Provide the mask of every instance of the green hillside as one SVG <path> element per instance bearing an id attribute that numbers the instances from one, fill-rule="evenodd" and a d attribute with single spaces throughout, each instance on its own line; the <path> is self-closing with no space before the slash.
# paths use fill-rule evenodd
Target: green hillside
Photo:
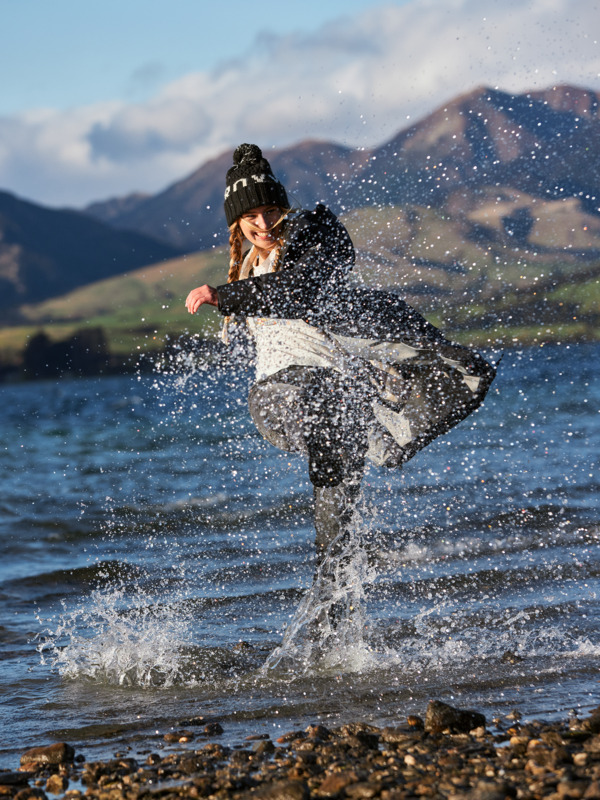
<path id="1" fill-rule="evenodd" d="M 356 210 L 344 219 L 357 248 L 357 263 L 353 279 L 366 284 L 394 289 L 455 340 L 482 347 L 491 345 L 505 347 L 556 341 L 591 340 L 600 336 L 600 220 L 582 213 L 576 204 L 538 203 L 526 236 L 517 237 L 505 228 L 517 208 L 532 208 L 531 197 L 513 192 L 503 205 L 496 200 L 487 208 L 480 195 L 477 208 L 432 209 L 418 206 Z M 5 364 L 17 364 L 29 338 L 42 330 L 53 341 L 63 340 L 81 329 L 102 327 L 111 355 L 118 360 L 135 359 L 139 353 L 161 351 L 167 337 L 188 332 L 215 339 L 221 320 L 213 308 L 204 309 L 192 319 L 183 305 L 189 289 L 204 283 L 217 285 L 226 281 L 227 252 L 222 248 L 190 255 L 91 284 L 57 298 L 19 309 L 25 323 L 0 330 L 0 360 Z M 547 218 L 554 213 L 552 225 Z"/>
<path id="2" fill-rule="evenodd" d="M 525 194 L 507 190 L 495 190 L 488 204 L 480 193 L 476 205 L 438 209 L 421 207 L 385 208 L 379 211 L 364 209 L 354 212 L 345 220 L 358 252 L 356 275 L 368 284 L 394 289 L 455 339 L 481 346 L 488 344 L 507 346 L 540 342 L 590 340 L 600 338 L 600 218 L 584 213 L 575 200 L 539 202 Z M 526 235 L 515 236 L 510 230 L 510 220 L 517 219 L 522 208 L 530 215 Z"/>
<path id="3" fill-rule="evenodd" d="M 30 337 L 43 329 L 52 340 L 61 340 L 84 328 L 103 327 L 111 354 L 120 357 L 127 357 L 141 351 L 162 349 L 166 335 L 177 335 L 186 330 L 209 337 L 215 335 L 219 327 L 217 315 L 207 309 L 192 319 L 184 306 L 185 298 L 192 287 L 206 283 L 222 283 L 225 279 L 228 258 L 222 248 L 211 252 L 193 254 L 119 276 L 93 283 L 62 296 L 38 304 L 21 307 L 20 311 L 27 324 L 0 329 L 0 360 L 14 362 Z"/>

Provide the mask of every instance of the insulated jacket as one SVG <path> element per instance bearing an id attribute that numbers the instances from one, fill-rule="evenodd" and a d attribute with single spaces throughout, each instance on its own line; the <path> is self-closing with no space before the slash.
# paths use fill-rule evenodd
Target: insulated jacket
<path id="1" fill-rule="evenodd" d="M 451 342 L 434 326 L 395 293 L 349 284 L 347 277 L 355 262 L 354 246 L 345 228 L 328 208 L 318 204 L 315 209 L 302 211 L 288 222 L 277 272 L 249 278 L 217 287 L 218 307 L 223 315 L 239 317 L 256 316 L 303 320 L 327 333 L 344 353 L 357 378 L 367 380 L 377 389 L 374 412 L 379 425 L 371 438 L 369 457 L 376 463 L 394 467 L 405 461 L 436 437 L 462 420 L 482 402 L 495 374 L 495 368 L 474 350 Z"/>

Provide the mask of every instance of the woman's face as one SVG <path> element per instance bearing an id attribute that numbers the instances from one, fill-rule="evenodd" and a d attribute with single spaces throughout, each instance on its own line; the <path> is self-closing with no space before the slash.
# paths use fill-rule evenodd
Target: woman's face
<path id="1" fill-rule="evenodd" d="M 282 214 L 280 207 L 269 205 L 265 205 L 250 210 L 244 214 L 239 219 L 240 227 L 245 238 L 260 251 L 271 251 L 278 243 L 277 237 L 278 231 L 273 228 L 279 220 Z"/>

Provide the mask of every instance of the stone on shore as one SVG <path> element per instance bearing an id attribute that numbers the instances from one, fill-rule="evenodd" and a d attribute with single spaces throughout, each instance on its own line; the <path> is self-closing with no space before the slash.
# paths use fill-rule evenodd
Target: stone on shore
<path id="1" fill-rule="evenodd" d="M 440 701 L 434 700 L 429 703 L 427 708 L 424 726 L 426 731 L 430 733 L 440 733 L 447 730 L 451 733 L 466 733 L 480 727 L 485 727 L 486 720 L 484 715 L 475 711 L 458 709 L 451 706 Z"/>
<path id="2" fill-rule="evenodd" d="M 46 748 L 38 748 L 29 772 L 0 772 L 0 800 L 92 800 L 312 800 L 600 800 L 600 733 L 595 733 L 595 714 L 586 719 L 572 718 L 567 722 L 524 721 L 519 713 L 495 720 L 495 729 L 485 729 L 483 715 L 434 702 L 429 706 L 424 727 L 407 722 L 380 728 L 360 721 L 329 729 L 319 723 L 280 736 L 276 743 L 258 733 L 230 746 L 198 740 L 202 734 L 197 733 L 193 742 L 174 741 L 164 753 L 143 752 L 144 760 L 116 755 L 112 760 L 83 763 L 83 757 L 72 759 L 72 749 L 64 751 L 62 763 L 54 747 L 52 764 Z"/>
<path id="3" fill-rule="evenodd" d="M 297 780 L 286 780 L 276 782 L 272 784 L 268 784 L 250 792 L 243 794 L 242 798 L 246 799 L 255 798 L 255 800 L 308 800 L 310 794 L 307 786 L 305 782 Z"/>
<path id="4" fill-rule="evenodd" d="M 66 743 L 62 742 L 46 746 L 33 748 L 27 751 L 22 755 L 20 760 L 21 766 L 30 767 L 42 764 L 55 765 L 73 762 L 75 755 L 74 747 Z"/>

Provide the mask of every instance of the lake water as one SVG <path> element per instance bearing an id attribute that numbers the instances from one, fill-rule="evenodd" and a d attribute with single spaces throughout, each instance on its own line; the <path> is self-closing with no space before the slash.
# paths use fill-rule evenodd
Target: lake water
<path id="1" fill-rule="evenodd" d="M 361 719 L 378 725 L 400 723 L 408 713 L 423 713 L 430 698 L 480 710 L 490 717 L 519 708 L 525 715 L 549 718 L 587 711 L 599 703 L 600 569 L 599 531 L 600 345 L 590 344 L 507 351 L 483 408 L 408 463 L 402 472 L 371 469 L 365 478 L 363 507 L 354 532 L 345 601 L 351 610 L 337 633 L 324 637 L 306 632 L 320 598 L 309 592 L 315 568 L 310 486 L 303 460 L 272 449 L 256 433 L 246 409 L 246 380 L 241 376 L 191 366 L 183 355 L 168 370 L 148 375 L 1 385 L 0 544 L 1 766 L 14 768 L 26 747 L 66 739 L 88 758 L 165 749 L 164 733 L 218 718 L 229 743 L 241 742 L 248 733 L 278 734 L 317 721 L 330 725 Z"/>

